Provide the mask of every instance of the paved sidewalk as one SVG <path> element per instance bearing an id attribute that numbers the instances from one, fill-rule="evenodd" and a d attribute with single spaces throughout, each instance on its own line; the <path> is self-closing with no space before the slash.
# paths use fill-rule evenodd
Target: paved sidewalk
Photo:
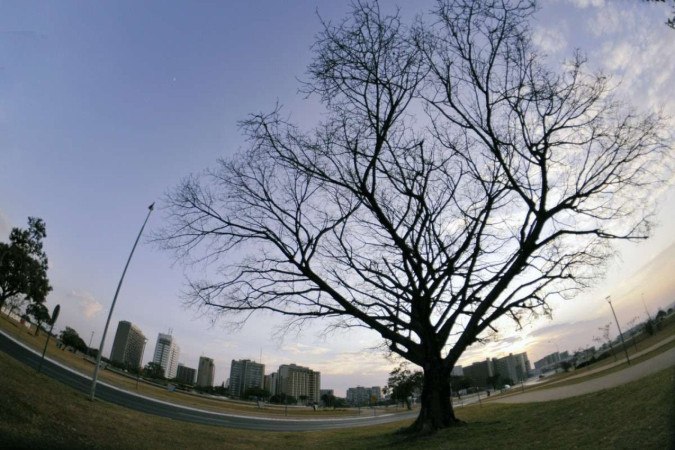
<path id="1" fill-rule="evenodd" d="M 618 386 L 641 378 L 668 368 L 675 367 L 675 347 L 638 364 L 630 366 L 622 370 L 576 384 L 537 390 L 495 399 L 491 401 L 503 403 L 517 403 L 540 402 L 562 399 L 586 394 Z M 593 372 L 586 372 L 585 375 Z"/>
<path id="2" fill-rule="evenodd" d="M 546 387 L 576 379 L 600 372 L 602 372 L 625 363 L 626 359 L 621 349 L 621 353 L 616 355 L 620 358 L 616 361 L 590 370 L 582 369 L 578 370 L 579 373 L 565 378 L 563 379 L 547 383 Z M 630 355 L 630 359 L 637 358 L 653 351 L 675 340 L 675 334 L 647 348 Z"/>

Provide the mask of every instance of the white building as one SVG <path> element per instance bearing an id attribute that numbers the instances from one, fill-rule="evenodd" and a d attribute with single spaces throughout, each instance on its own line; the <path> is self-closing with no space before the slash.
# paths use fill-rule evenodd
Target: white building
<path id="1" fill-rule="evenodd" d="M 292 396 L 299 400 L 301 396 L 305 396 L 308 403 L 318 403 L 320 400 L 320 372 L 314 371 L 306 367 L 298 366 L 294 364 L 288 365 L 281 365 L 277 373 L 278 378 L 277 385 L 277 394 L 281 393 Z"/>
<path id="2" fill-rule="evenodd" d="M 154 354 L 153 362 L 160 365 L 164 371 L 164 376 L 168 379 L 176 378 L 178 361 L 180 350 L 172 335 L 168 334 L 159 333 Z"/>

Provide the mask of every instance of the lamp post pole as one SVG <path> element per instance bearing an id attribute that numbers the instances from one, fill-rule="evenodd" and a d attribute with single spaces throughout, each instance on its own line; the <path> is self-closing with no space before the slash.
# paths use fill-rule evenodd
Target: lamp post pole
<path id="1" fill-rule="evenodd" d="M 97 380 L 104 344 L 111 318 L 118 295 L 127 270 L 136 247 L 139 241 L 150 215 L 154 208 L 154 203 L 148 207 L 148 212 L 144 222 L 135 241 L 125 266 L 118 284 L 109 312 L 99 347 L 92 381 L 90 396 L 92 402 L 95 398 L 95 393 Z"/>
<path id="2" fill-rule="evenodd" d="M 606 299 L 609 304 L 616 322 L 617 326 L 620 336 L 622 344 L 626 357 L 628 364 L 629 365 L 630 365 L 630 361 L 625 343 L 621 329 L 611 301 L 611 297 L 607 295 Z"/>

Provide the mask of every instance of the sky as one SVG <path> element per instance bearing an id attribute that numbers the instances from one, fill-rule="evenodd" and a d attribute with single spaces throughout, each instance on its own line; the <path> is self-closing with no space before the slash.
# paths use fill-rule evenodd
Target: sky
<path id="1" fill-rule="evenodd" d="M 233 2 L 41 2 L 0 0 L 0 239 L 6 240 L 12 226 L 26 227 L 28 216 L 42 217 L 47 225 L 46 250 L 50 261 L 49 277 L 54 288 L 47 301 L 48 308 L 62 305 L 56 329 L 71 325 L 87 343 L 98 346 L 119 277 L 150 203 L 158 201 L 184 177 L 201 172 L 244 148 L 244 140 L 237 123 L 251 113 L 270 111 L 278 102 L 297 124 L 312 124 L 319 107 L 297 90 L 311 56 L 311 46 L 321 26 L 317 12 L 327 21 L 339 21 L 349 9 L 349 3 L 325 0 Z M 284 363 L 296 363 L 322 372 L 322 386 L 344 396 L 347 387 L 383 385 L 395 363 L 379 352 L 377 335 L 367 329 L 324 335 L 319 322 L 297 334 L 280 335 L 276 332 L 281 318 L 267 314 L 256 315 L 240 331 L 225 328 L 202 311 L 186 308 L 181 299 L 185 283 L 185 269 L 146 239 L 142 239 L 126 276 L 112 318 L 104 352 L 108 356 L 118 321 L 128 320 L 140 327 L 149 340 L 143 362 L 151 360 L 158 333 L 171 330 L 181 349 L 180 362 L 195 368 L 200 355 L 215 359 L 217 384 L 228 379 L 231 359 L 262 360 L 268 374 Z M 581 48 L 595 69 L 604 71 L 619 83 L 619 94 L 639 111 L 659 111 L 669 116 L 670 130 L 675 129 L 672 89 L 675 84 L 675 32 L 664 24 L 672 6 L 630 1 L 552 0 L 543 2 L 531 25 L 538 46 L 554 65 Z M 622 326 L 675 302 L 675 189 L 672 182 L 653 194 L 659 203 L 652 239 L 638 244 L 621 243 L 603 281 L 571 300 L 554 304 L 554 317 L 533 319 L 522 331 L 505 324 L 495 342 L 470 348 L 459 363 L 466 364 L 486 357 L 526 351 L 532 361 L 557 350 L 575 350 L 592 344 L 599 327 L 612 320 L 605 298 L 610 295 Z M 400 2 L 404 18 L 428 11 L 433 2 Z M 150 216 L 148 232 L 161 226 L 165 212 L 159 209 Z M 380 2 L 385 10 L 397 5 L 392 1 Z"/>

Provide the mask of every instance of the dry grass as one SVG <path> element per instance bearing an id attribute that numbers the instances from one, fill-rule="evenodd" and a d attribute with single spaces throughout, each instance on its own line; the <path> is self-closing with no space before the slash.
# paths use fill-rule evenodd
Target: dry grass
<path id="1" fill-rule="evenodd" d="M 674 443 L 675 368 L 670 369 L 620 387 L 580 397 L 546 403 L 514 405 L 491 404 L 458 409 L 458 415 L 469 425 L 442 431 L 428 438 L 414 439 L 393 433 L 407 423 L 401 422 L 380 426 L 328 431 L 295 433 L 258 432 L 192 424 L 141 413 L 103 402 L 89 402 L 84 395 L 50 379 L 0 352 L 0 372 L 3 376 L 0 394 L 0 445 L 4 448 L 335 448 L 519 448 L 644 448 L 665 449 Z"/>
<path id="2" fill-rule="evenodd" d="M 99 371 L 99 379 L 108 383 L 142 395 L 182 405 L 218 412 L 229 412 L 246 415 L 282 416 L 295 417 L 351 417 L 361 415 L 372 415 L 371 411 L 366 408 L 359 410 L 355 408 L 335 409 L 328 409 L 316 411 L 308 407 L 292 407 L 286 408 L 279 405 L 268 405 L 260 410 L 255 403 L 232 401 L 220 398 L 214 398 L 178 391 L 170 392 L 165 388 L 141 381 L 138 386 L 135 378 L 126 376 L 107 370 Z M 38 336 L 34 336 L 34 328 L 29 329 L 0 314 L 0 329 L 33 348 L 41 352 L 44 347 L 46 335 L 43 331 Z M 52 359 L 60 362 L 88 376 L 93 374 L 94 364 L 74 353 L 56 348 L 55 339 L 50 339 L 46 355 Z M 395 412 L 392 408 L 388 408 L 387 413 Z"/>

